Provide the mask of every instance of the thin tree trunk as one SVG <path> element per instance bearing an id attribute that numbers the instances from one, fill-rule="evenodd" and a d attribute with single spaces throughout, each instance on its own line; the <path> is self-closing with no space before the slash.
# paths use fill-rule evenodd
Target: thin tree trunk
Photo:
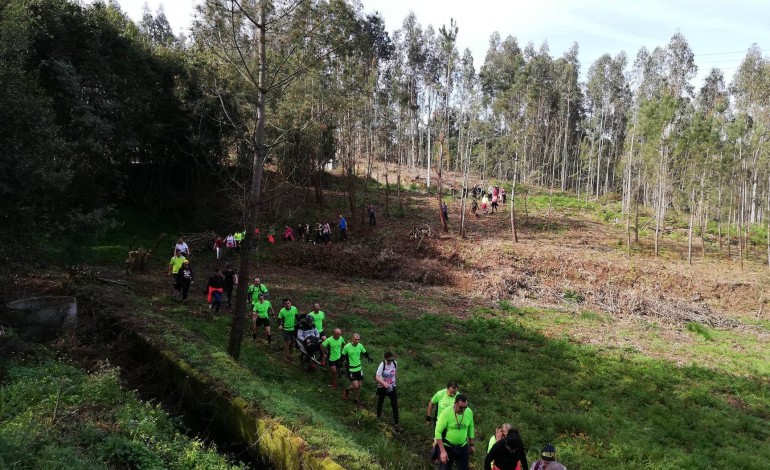
<path id="1" fill-rule="evenodd" d="M 693 234 L 693 229 L 695 214 L 695 210 L 694 206 L 695 202 L 695 191 L 693 187 L 691 194 L 690 205 L 690 217 L 688 239 L 688 265 L 692 266 L 692 256 Z"/>
<path id="2" fill-rule="evenodd" d="M 510 213 L 511 227 L 514 244 L 518 242 L 517 230 L 515 212 L 515 203 L 514 205 L 515 194 L 516 174 L 514 171 L 511 187 L 511 196 Z"/>
<path id="3" fill-rule="evenodd" d="M 245 239 L 241 248 L 240 274 L 244 282 L 239 283 L 236 291 L 235 306 L 229 338 L 227 352 L 235 360 L 239 359 L 244 332 L 246 317 L 246 302 L 248 282 L 250 275 L 250 254 L 254 237 L 254 231 L 258 221 L 261 198 L 261 188 L 266 149 L 264 144 L 265 108 L 265 99 L 264 92 L 265 88 L 266 58 L 265 29 L 266 14 L 265 3 L 261 3 L 257 22 L 258 34 L 256 38 L 259 62 L 258 84 L 257 89 L 256 126 L 254 138 L 254 155 L 252 165 L 252 177 L 248 211 L 253 211 L 252 216 L 247 219 Z"/>

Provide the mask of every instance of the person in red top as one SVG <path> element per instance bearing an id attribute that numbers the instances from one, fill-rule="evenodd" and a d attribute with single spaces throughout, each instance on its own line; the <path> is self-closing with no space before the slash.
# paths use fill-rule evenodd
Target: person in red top
<path id="1" fill-rule="evenodd" d="M 294 241 L 295 238 L 292 227 L 286 225 L 283 234 L 283 240 L 289 242 Z"/>
<path id="2" fill-rule="evenodd" d="M 216 257 L 217 260 L 221 259 L 225 243 L 223 238 L 221 236 L 217 236 L 214 242 L 213 246 L 215 251 Z"/>

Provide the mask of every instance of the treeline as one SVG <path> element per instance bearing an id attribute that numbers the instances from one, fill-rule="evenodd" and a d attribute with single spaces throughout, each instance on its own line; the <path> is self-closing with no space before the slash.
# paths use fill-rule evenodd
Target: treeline
<path id="1" fill-rule="evenodd" d="M 603 56 L 590 65 L 582 83 L 577 44 L 556 58 L 545 43 L 539 47 L 491 33 L 489 50 L 477 72 L 471 52 L 457 50 L 458 25 L 453 21 L 437 29 L 421 25 L 412 13 L 391 36 L 379 15 L 365 13 L 359 3 L 339 0 L 240 2 L 217 0 L 203 2 L 189 37 L 174 37 L 161 11 L 133 25 L 115 4 L 81 6 L 62 0 L 10 0 L 3 8 L 0 24 L 1 69 L 0 140 L 4 154 L 0 185 L 9 227 L 51 227 L 50 221 L 86 224 L 105 217 L 103 207 L 126 201 L 144 207 L 156 205 L 197 213 L 199 205 L 217 196 L 235 215 L 244 213 L 245 196 L 254 185 L 256 156 L 264 144 L 264 160 L 274 171 L 260 174 L 262 200 L 301 186 L 306 203 L 323 204 L 323 171 L 331 161 L 342 167 L 350 212 L 357 213 L 369 202 L 360 176 L 368 176 L 375 159 L 397 168 L 425 169 L 431 185 L 442 185 L 441 171 L 452 170 L 478 174 L 483 181 L 520 182 L 576 192 L 587 199 L 609 196 L 621 199 L 631 242 L 641 206 L 653 212 L 657 235 L 663 228 L 670 209 L 690 216 L 691 227 L 702 236 L 708 224 L 716 225 L 720 245 L 733 237 L 742 251 L 751 225 L 770 223 L 770 173 L 768 165 L 770 66 L 758 46 L 752 46 L 729 84 L 720 70 L 712 69 L 703 84 L 694 87 L 695 56 L 681 33 L 652 51 L 642 48 L 631 61 L 624 53 Z"/>
<path id="2" fill-rule="evenodd" d="M 212 117 L 221 111 L 205 98 L 200 78 L 206 65 L 192 60 L 182 43 L 174 39 L 165 21 L 165 38 L 152 38 L 150 33 L 159 29 L 152 24 L 134 25 L 116 6 L 97 3 L 87 6 L 60 0 L 11 0 L 0 4 L 0 195 L 4 232 L 31 238 L 50 234 L 62 235 L 74 243 L 109 226 L 112 205 L 126 203 L 142 207 L 175 208 L 194 205 L 199 196 L 195 189 L 210 176 L 205 161 L 215 162 L 223 152 L 219 123 Z"/>

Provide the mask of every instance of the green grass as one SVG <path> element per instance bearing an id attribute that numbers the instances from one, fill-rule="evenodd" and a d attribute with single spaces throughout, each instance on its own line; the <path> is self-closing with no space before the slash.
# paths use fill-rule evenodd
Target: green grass
<path id="1" fill-rule="evenodd" d="M 242 467 L 230 463 L 212 448 L 207 448 L 201 441 L 186 437 L 176 421 L 168 417 L 161 408 L 139 401 L 133 393 L 120 387 L 118 369 L 106 366 L 91 374 L 49 357 L 37 357 L 33 359 L 9 361 L 0 393 L 0 468 L 17 469 L 96 469 L 119 468 L 154 469 L 233 469 Z M 41 350 L 38 355 L 45 356 L 45 352 Z"/>
<path id="2" fill-rule="evenodd" d="M 548 442 L 556 443 L 561 459 L 572 470 L 614 467 L 627 469 L 710 468 L 763 468 L 770 457 L 768 418 L 770 395 L 766 376 L 735 375 L 695 366 L 678 367 L 669 362 L 648 359 L 632 348 L 608 351 L 572 343 L 563 337 L 547 338 L 531 325 L 529 317 L 541 315 L 544 328 L 580 323 L 599 325 L 606 319 L 590 311 L 577 315 L 517 308 L 502 302 L 497 310 L 480 309 L 466 321 L 425 314 L 414 317 L 388 314 L 390 308 L 335 316 L 332 325 L 343 328 L 346 335 L 359 331 L 366 347 L 378 361 L 385 350 L 395 351 L 399 361 L 399 398 L 405 435 L 396 439 L 370 413 L 374 404 L 372 374 L 377 364 L 365 365 L 365 388 L 363 396 L 369 412 L 360 412 L 342 402 L 338 393 L 329 392 L 323 374 L 304 374 L 296 363 L 283 364 L 275 351 L 268 351 L 263 344 L 246 341 L 240 363 L 251 377 L 227 376 L 221 378 L 247 397 L 268 404 L 269 411 L 287 422 L 312 444 L 330 446 L 334 453 L 362 456 L 357 465 L 354 456 L 345 457 L 348 468 L 366 468 L 366 454 L 387 468 L 427 468 L 427 462 L 414 456 L 426 453 L 431 436 L 423 421 L 427 399 L 449 379 L 461 381 L 461 390 L 469 394 L 476 421 L 478 438 L 485 440 L 500 422 L 512 422 L 521 432 L 533 460 L 539 447 Z M 213 321 L 176 312 L 167 317 L 204 341 L 205 348 L 167 333 L 165 339 L 179 349 L 193 364 L 215 376 L 229 363 L 224 353 L 230 318 L 216 317 Z M 313 426 L 307 426 L 308 414 L 312 415 Z M 482 454 L 473 458 L 480 465 Z M 390 420 L 386 405 L 384 415 Z"/>
<path id="3" fill-rule="evenodd" d="M 708 341 L 712 341 L 714 339 L 711 330 L 707 327 L 699 323 L 693 322 L 689 322 L 686 326 L 687 330 L 694 333 L 699 336 Z"/>

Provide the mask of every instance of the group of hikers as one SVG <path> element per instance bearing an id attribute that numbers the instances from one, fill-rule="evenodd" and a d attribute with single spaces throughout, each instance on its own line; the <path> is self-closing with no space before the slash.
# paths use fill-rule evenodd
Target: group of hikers
<path id="1" fill-rule="evenodd" d="M 311 364 L 311 368 L 328 366 L 329 386 L 333 391 L 338 389 L 338 377 L 346 374 L 350 384 L 342 387 L 342 398 L 360 406 L 360 397 L 363 384 L 363 359 L 373 362 L 358 333 L 353 333 L 348 343 L 343 336 L 342 328 L 335 328 L 327 335 L 328 317 L 317 302 L 311 311 L 301 314 L 289 297 L 282 299 L 282 307 L 276 315 L 270 300 L 270 291 L 259 277 L 254 277 L 247 290 L 247 300 L 251 308 L 252 341 L 263 333 L 268 346 L 272 345 L 271 318 L 275 318 L 281 335 L 283 356 L 285 360 L 290 360 L 291 349 L 296 348 L 309 357 L 321 357 Z M 459 384 L 451 380 L 445 388 L 435 393 L 427 403 L 426 423 L 433 428 L 434 441 L 431 459 L 442 470 L 452 469 L 467 470 L 471 454 L 475 452 L 475 428 L 473 411 L 468 407 L 468 396 L 458 392 Z M 483 469 L 491 470 L 567 470 L 556 460 L 555 449 L 550 443 L 541 450 L 541 458 L 529 466 L 520 433 L 507 422 L 495 430 L 488 443 Z M 398 364 L 392 351 L 386 351 L 374 374 L 377 400 L 376 408 L 377 418 L 381 417 L 385 398 L 389 399 L 395 431 L 400 433 L 397 381 Z M 222 303 L 231 308 L 233 291 L 239 281 L 237 272 L 230 264 L 224 270 L 214 269 L 208 280 L 205 291 L 210 311 L 219 312 Z M 181 237 L 174 248 L 168 271 L 173 278 L 175 295 L 183 301 L 187 299 L 194 278 L 189 259 L 190 249 Z M 495 188 L 490 188 L 493 196 L 500 197 L 500 192 L 495 193 Z M 340 239 L 346 239 L 343 231 Z"/>
<path id="2" fill-rule="evenodd" d="M 286 242 L 300 241 L 326 244 L 332 242 L 332 225 L 328 222 L 319 222 L 312 225 L 308 223 L 301 223 L 294 227 L 286 223 L 281 234 L 281 239 Z M 217 236 L 212 243 L 216 260 L 228 258 L 239 252 L 246 233 L 245 229 L 241 231 L 231 232 L 224 236 Z M 336 226 L 339 230 L 339 241 L 346 241 L 348 225 L 346 218 L 340 213 Z M 371 204 L 367 210 L 370 226 L 376 226 L 376 214 Z M 272 228 L 265 238 L 268 243 L 275 243 L 276 238 Z M 254 233 L 255 239 L 260 239 L 260 230 L 255 227 Z"/>
<path id="3" fill-rule="evenodd" d="M 320 366 L 329 366 L 329 387 L 336 391 L 338 387 L 337 379 L 341 371 L 346 371 L 350 384 L 342 389 L 342 400 L 352 399 L 353 403 L 360 406 L 360 396 L 363 383 L 363 359 L 373 362 L 358 333 L 354 333 L 348 343 L 343 336 L 341 328 L 334 328 L 331 336 L 327 336 L 324 322 L 328 323 L 328 317 L 317 302 L 307 314 L 300 314 L 289 297 L 282 300 L 283 307 L 276 315 L 269 299 L 269 289 L 257 277 L 247 290 L 252 307 L 252 339 L 256 341 L 261 326 L 266 337 L 267 345 L 273 344 L 270 326 L 271 316 L 276 318 L 282 335 L 284 360 L 290 360 L 290 350 L 295 344 L 303 349 L 302 354 L 313 355 L 320 350 Z M 468 406 L 468 397 L 458 392 L 458 382 L 449 382 L 446 388 L 435 393 L 427 405 L 426 422 L 434 427 L 434 443 L 432 459 L 443 470 L 454 468 L 468 470 L 470 456 L 475 450 L 474 440 L 475 434 L 473 412 Z M 566 470 L 555 458 L 555 448 L 550 444 L 543 448 L 540 459 L 529 468 L 525 450 L 519 432 L 507 423 L 499 427 L 489 441 L 483 469 L 499 470 Z M 400 431 L 397 386 L 398 364 L 392 351 L 386 351 L 374 374 L 377 400 L 376 409 L 377 418 L 381 417 L 385 398 L 389 398 L 395 431 Z"/>
<path id="4" fill-rule="evenodd" d="M 471 205 L 471 211 L 475 216 L 479 217 L 479 204 L 477 200 L 480 198 L 481 202 L 481 211 L 483 214 L 496 213 L 498 208 L 498 203 L 505 205 L 507 196 L 504 188 L 497 186 L 490 186 L 486 192 L 479 184 L 471 189 L 473 197 Z"/>

